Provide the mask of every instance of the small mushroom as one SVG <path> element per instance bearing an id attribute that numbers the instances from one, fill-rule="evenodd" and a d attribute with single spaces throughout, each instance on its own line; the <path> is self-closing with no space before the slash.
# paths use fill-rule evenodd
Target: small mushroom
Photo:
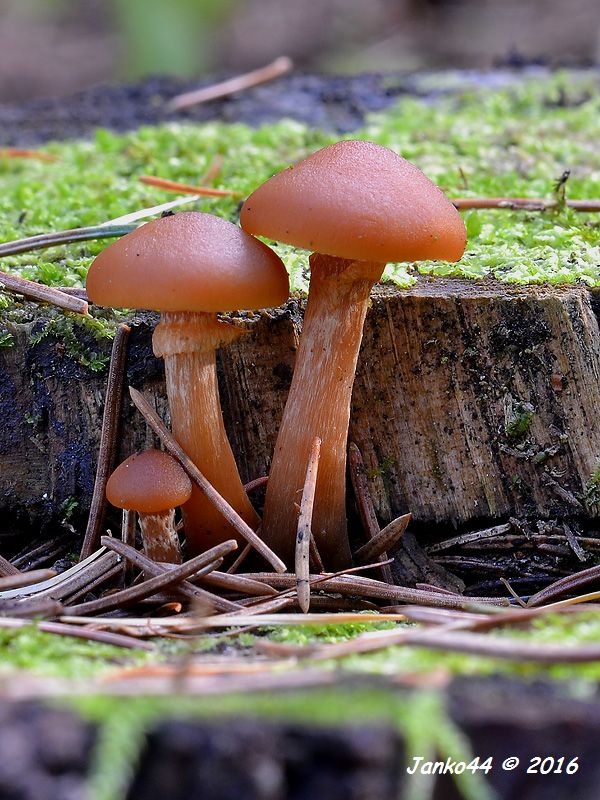
<path id="1" fill-rule="evenodd" d="M 387 262 L 433 259 L 458 260 L 464 251 L 466 236 L 465 225 L 449 199 L 416 167 L 387 148 L 365 141 L 342 141 L 325 148 L 268 180 L 250 195 L 241 210 L 240 223 L 246 231 L 312 250 L 310 289 L 293 379 L 278 437 L 268 483 L 261 536 L 288 564 L 293 558 L 298 505 L 312 442 L 317 435 L 323 441 L 311 528 L 327 569 L 343 569 L 351 563 L 345 508 L 346 448 L 352 386 L 371 287 L 379 280 Z"/>
<path id="2" fill-rule="evenodd" d="M 114 470 L 107 483 L 106 496 L 110 503 L 119 508 L 137 511 L 139 517 L 144 549 L 147 556 L 155 561 L 169 563 L 182 563 L 180 543 L 174 525 L 175 509 L 189 500 L 192 489 L 191 481 L 179 463 L 167 453 L 156 449 L 149 449 L 129 457 Z"/>
<path id="3" fill-rule="evenodd" d="M 215 349 L 245 333 L 238 325 L 217 320 L 217 312 L 272 307 L 285 302 L 289 293 L 288 277 L 283 263 L 269 247 L 226 220 L 201 212 L 185 212 L 157 219 L 142 226 L 106 248 L 91 265 L 87 279 L 87 292 L 93 303 L 119 307 L 155 309 L 163 313 L 152 337 L 155 355 L 164 357 L 167 389 L 174 437 L 211 484 L 230 504 L 251 528 L 256 529 L 259 519 L 244 490 L 224 427 L 218 392 Z M 185 534 L 190 554 L 194 555 L 231 538 L 239 539 L 234 530 L 197 487 L 193 485 L 191 498 L 183 509 Z"/>

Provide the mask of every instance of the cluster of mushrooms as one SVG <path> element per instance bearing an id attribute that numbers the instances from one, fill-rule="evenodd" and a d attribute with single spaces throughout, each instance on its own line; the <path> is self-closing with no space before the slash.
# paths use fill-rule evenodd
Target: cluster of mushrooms
<path id="1" fill-rule="evenodd" d="M 87 292 L 93 303 L 113 307 L 153 309 L 162 313 L 153 335 L 153 352 L 164 360 L 173 437 L 209 482 L 251 528 L 287 564 L 293 563 L 300 501 L 314 442 L 320 439 L 320 456 L 310 528 L 325 569 L 338 570 L 352 566 L 346 519 L 346 457 L 351 395 L 363 324 L 372 287 L 380 279 L 387 262 L 439 259 L 456 262 L 467 244 L 465 226 L 451 202 L 420 170 L 387 148 L 365 141 L 342 141 L 325 148 L 269 179 L 248 197 L 240 212 L 241 227 L 207 213 L 184 212 L 151 221 L 109 246 L 93 262 L 87 278 Z M 285 303 L 289 295 L 288 275 L 279 257 L 257 235 L 312 251 L 310 288 L 294 373 L 274 451 L 261 520 L 244 489 L 224 427 L 219 399 L 215 363 L 215 351 L 244 334 L 244 327 L 217 318 L 217 312 L 268 308 Z M 187 554 L 193 556 L 239 535 L 169 454 L 152 449 L 128 458 L 111 474 L 106 496 L 113 505 L 138 512 L 145 553 L 156 561 L 179 563 L 183 555 L 174 522 L 174 508 L 181 506 Z"/>

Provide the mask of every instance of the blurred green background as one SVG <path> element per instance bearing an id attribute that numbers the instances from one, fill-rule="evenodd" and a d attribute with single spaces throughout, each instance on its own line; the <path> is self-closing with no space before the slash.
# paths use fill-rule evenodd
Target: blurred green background
<path id="1" fill-rule="evenodd" d="M 190 77 L 252 69 L 282 54 L 291 56 L 299 69 L 342 73 L 453 67 L 483 68 L 519 58 L 565 64 L 598 61 L 600 50 L 600 0 L 77 0 L 75 0 L 0 0 L 0 103 L 65 94 L 98 82 L 131 80 L 150 75 L 169 74 Z"/>

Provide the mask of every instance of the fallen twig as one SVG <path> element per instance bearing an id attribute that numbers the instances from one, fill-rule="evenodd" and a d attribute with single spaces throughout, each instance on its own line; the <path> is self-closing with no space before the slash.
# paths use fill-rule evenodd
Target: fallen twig
<path id="1" fill-rule="evenodd" d="M 299 514 L 296 539 L 295 556 L 296 589 L 299 607 L 306 615 L 310 606 L 310 585 L 309 581 L 310 567 L 309 561 L 312 515 L 317 481 L 321 442 L 319 436 L 315 438 L 311 446 Z"/>
<path id="2" fill-rule="evenodd" d="M 310 536 L 309 555 L 309 562 L 310 568 L 320 573 L 324 572 L 324 567 L 316 541 L 312 532 Z"/>
<path id="3" fill-rule="evenodd" d="M 155 562 L 144 554 L 127 545 L 122 541 L 108 537 L 102 537 L 102 544 L 117 553 L 154 578 L 170 574 L 182 565 L 176 565 L 166 566 Z M 189 581 L 181 578 L 175 587 L 176 591 L 190 599 L 207 603 L 211 606 L 223 611 L 233 611 L 241 609 L 239 605 L 196 586 Z M 202 563 L 198 569 L 214 564 L 218 559 L 236 549 L 230 543 L 235 540 L 230 540 L 226 547 L 214 548 L 196 558 L 202 558 Z M 152 594 L 164 587 L 159 587 L 151 592 Z M 143 586 L 149 581 L 145 581 L 138 586 Z"/>
<path id="4" fill-rule="evenodd" d="M 220 555 L 229 553 L 237 548 L 236 540 L 230 540 L 168 571 L 147 580 L 140 584 L 123 589 L 98 599 L 67 607 L 72 615 L 87 615 L 122 607 L 148 597 L 157 592 L 177 585 L 183 580 L 193 574 Z"/>
<path id="5" fill-rule="evenodd" d="M 50 633 L 90 640 L 113 646 L 131 649 L 140 649 L 148 651 L 155 651 L 154 645 L 129 636 L 105 631 L 94 630 L 93 628 L 88 628 L 68 625 L 58 622 L 43 622 L 38 624 L 38 629 Z"/>
<path id="6" fill-rule="evenodd" d="M 258 618 L 253 615 L 220 615 L 204 618 L 198 621 L 198 627 L 213 628 L 242 626 L 261 627 L 272 627 L 294 625 L 331 625 L 354 623 L 375 624 L 386 621 L 393 621 L 397 622 L 406 621 L 407 617 L 403 613 L 381 614 L 358 613 L 348 612 L 341 612 L 337 613 L 317 613 L 296 614 L 298 613 L 262 615 Z"/>
<path id="7" fill-rule="evenodd" d="M 21 551 L 11 561 L 12 565 L 22 570 L 29 572 L 49 563 L 70 549 L 73 543 L 72 537 L 63 532 L 62 534 L 45 541 L 29 550 Z"/>
<path id="8" fill-rule="evenodd" d="M 267 485 L 268 481 L 268 476 L 262 476 L 249 482 L 244 485 L 244 489 L 247 494 L 249 494 L 258 489 L 263 487 Z"/>
<path id="9" fill-rule="evenodd" d="M 380 534 L 380 529 L 370 492 L 364 462 L 360 450 L 355 443 L 351 442 L 348 449 L 348 460 L 350 476 L 356 502 L 364 532 L 367 538 L 367 544 Z M 389 565 L 382 567 L 382 577 L 388 584 L 394 584 L 391 568 Z M 380 552 L 377 560 L 384 561 L 388 558 L 385 550 Z M 355 562 L 360 563 L 355 554 Z"/>
<path id="10" fill-rule="evenodd" d="M 81 562 L 52 578 L 25 587 L 0 592 L 1 599 L 43 596 L 53 597 L 61 600 L 85 588 L 119 563 L 119 558 L 116 554 L 108 552 L 103 548 L 89 556 L 85 561 Z"/>
<path id="11" fill-rule="evenodd" d="M 581 563 L 587 560 L 587 556 L 580 543 L 576 535 L 566 523 L 563 523 L 562 527 L 566 539 L 570 548 Z"/>
<path id="12" fill-rule="evenodd" d="M 462 596 L 458 594 L 458 593 L 445 588 L 439 587 L 431 584 L 425 583 L 416 583 L 415 588 L 426 591 L 444 594 L 454 596 Z"/>
<path id="13" fill-rule="evenodd" d="M 34 596 L 21 599 L 4 599 L 0 600 L 0 617 L 12 618 L 17 617 L 35 618 L 56 616 L 63 612 L 63 605 L 58 601 L 51 597 L 46 597 Z"/>
<path id="14" fill-rule="evenodd" d="M 257 581 L 242 575 L 233 574 L 215 571 L 197 578 L 199 582 L 214 586 L 227 591 L 237 592 L 242 594 L 258 596 L 275 596 L 278 594 L 276 589 L 262 582 Z"/>
<path id="15" fill-rule="evenodd" d="M 354 576 L 344 575 L 337 577 L 326 575 L 311 576 L 311 584 L 320 583 L 322 589 L 346 595 L 353 595 L 361 597 L 370 597 L 394 603 L 399 602 L 437 607 L 461 609 L 469 610 L 476 604 L 483 606 L 507 606 L 511 603 L 505 598 L 472 598 L 435 592 L 424 591 L 407 587 L 393 586 L 386 583 L 361 576 Z M 289 573 L 283 574 L 264 573 L 248 573 L 248 576 L 265 582 L 277 588 L 286 589 L 295 585 L 295 575 Z"/>
<path id="16" fill-rule="evenodd" d="M 41 234 L 17 240 L 6 242 L 0 244 L 0 257 L 20 254 L 26 252 L 53 247 L 59 245 L 105 238 L 121 237 L 135 229 L 136 225 L 110 225 L 103 224 L 92 226 Z"/>
<path id="17" fill-rule="evenodd" d="M 463 534 L 429 546 L 425 549 L 428 555 L 458 546 L 482 540 L 485 540 L 506 534 L 514 527 L 509 523 L 505 523 L 500 525 L 469 533 Z"/>
<path id="18" fill-rule="evenodd" d="M 127 545 L 135 549 L 136 531 L 136 512 L 131 510 L 123 509 L 122 513 L 121 534 L 121 540 Z M 123 568 L 123 575 L 122 579 L 123 585 L 126 585 L 132 577 L 132 567 L 131 563 L 124 559 Z"/>
<path id="19" fill-rule="evenodd" d="M 227 570 L 228 574 L 232 574 L 236 573 L 239 568 L 248 556 L 252 550 L 252 545 L 248 543 L 241 551 L 239 555 L 232 564 Z"/>
<path id="20" fill-rule="evenodd" d="M 68 603 L 72 605 L 86 598 L 89 594 L 93 594 L 98 588 L 110 582 L 114 579 L 120 577 L 123 569 L 121 563 L 116 564 L 76 591 L 68 595 Z"/>
<path id="21" fill-rule="evenodd" d="M 0 147 L 0 159 L 9 158 L 7 159 L 21 158 L 44 161 L 45 162 L 54 162 L 58 161 L 58 157 L 52 154 L 36 150 L 13 147 Z"/>
<path id="22" fill-rule="evenodd" d="M 373 537 L 371 540 L 361 547 L 354 554 L 354 559 L 357 564 L 362 564 L 371 563 L 375 560 L 383 556 L 387 558 L 387 552 L 399 542 L 412 518 L 412 514 L 408 513 L 401 516 L 393 520 Z"/>
<path id="23" fill-rule="evenodd" d="M 161 440 L 167 451 L 179 461 L 190 477 L 213 504 L 223 515 L 230 525 L 262 555 L 277 572 L 285 572 L 286 566 L 282 561 L 256 534 L 221 495 L 212 486 L 175 440 L 140 392 L 131 387 L 129 391 L 133 402 L 150 426 Z"/>
<path id="24" fill-rule="evenodd" d="M 600 564 L 564 577 L 547 586 L 529 598 L 527 605 L 529 607 L 539 606 L 564 594 L 596 581 L 600 581 Z"/>
<path id="25" fill-rule="evenodd" d="M 6 559 L 2 556 L 0 556 L 0 576 L 6 577 L 11 576 L 16 576 L 20 575 L 20 570 L 12 563 Z"/>
<path id="26" fill-rule="evenodd" d="M 88 302 L 67 294 L 58 289 L 15 276 L 4 272 L 0 272 L 0 290 L 16 293 L 39 302 L 44 302 L 72 312 L 88 316 Z"/>
<path id="27" fill-rule="evenodd" d="M 167 111 L 177 111 L 235 93 L 275 79 L 291 71 L 293 64 L 287 56 L 281 56 L 266 66 L 212 85 L 178 95 L 170 100 L 166 105 Z"/>
<path id="28" fill-rule="evenodd" d="M 117 327 L 113 344 L 107 382 L 96 474 L 88 521 L 79 560 L 84 560 L 98 547 L 106 506 L 106 486 L 110 473 L 114 466 L 117 449 L 117 438 L 122 404 L 124 376 L 130 327 L 124 323 Z"/>
<path id="29" fill-rule="evenodd" d="M 37 569 L 22 573 L 17 570 L 15 572 L 0 578 L 0 591 L 15 589 L 19 589 L 56 576 L 56 571 L 49 569 Z"/>
<path id="30" fill-rule="evenodd" d="M 236 191 L 203 186 L 194 186 L 186 183 L 178 182 L 156 176 L 143 175 L 138 178 L 141 183 L 165 190 L 196 195 L 212 197 L 228 197 L 239 198 L 243 197 L 243 193 Z"/>
<path id="31" fill-rule="evenodd" d="M 566 200 L 562 202 L 540 198 L 484 197 L 480 198 L 454 198 L 450 200 L 458 210 L 480 209 L 494 209 L 540 211 L 552 210 L 566 206 L 576 211 L 585 212 L 600 212 L 600 200 Z"/>

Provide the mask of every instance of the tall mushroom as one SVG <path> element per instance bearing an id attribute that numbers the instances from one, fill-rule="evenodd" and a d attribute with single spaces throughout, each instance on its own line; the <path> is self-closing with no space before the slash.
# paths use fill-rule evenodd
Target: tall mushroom
<path id="1" fill-rule="evenodd" d="M 107 482 L 106 495 L 110 503 L 119 508 L 138 511 L 144 549 L 146 555 L 156 561 L 171 563 L 181 563 L 181 551 L 177 534 L 174 527 L 175 508 L 189 500 L 192 489 L 191 481 L 179 463 L 167 453 L 153 448 L 130 456 L 115 469 Z"/>
<path id="2" fill-rule="evenodd" d="M 345 512 L 346 446 L 352 387 L 365 316 L 371 288 L 380 279 L 386 262 L 432 259 L 459 260 L 464 250 L 467 232 L 459 214 L 442 192 L 419 169 L 388 149 L 366 141 L 342 141 L 325 148 L 268 180 L 250 195 L 243 206 L 240 219 L 242 227 L 249 232 L 312 250 L 310 288 L 294 375 L 276 445 L 267 489 L 262 535 L 283 560 L 292 561 L 299 500 L 312 441 L 317 436 L 323 440 L 313 515 L 312 531 L 326 566 L 331 569 L 346 568 L 351 561 Z"/>
<path id="3" fill-rule="evenodd" d="M 257 309 L 280 305 L 289 295 L 288 276 L 280 259 L 270 248 L 228 221 L 201 212 L 186 212 L 157 219 L 137 229 L 106 248 L 91 265 L 87 280 L 88 295 L 93 302 L 103 305 L 161 310 L 163 316 L 153 335 L 153 347 L 156 355 L 164 357 L 167 389 L 174 437 L 207 479 L 252 529 L 257 527 L 259 519 L 244 490 L 224 427 L 218 393 L 215 352 L 218 347 L 237 338 L 244 330 L 231 323 L 218 320 L 216 313 L 238 309 Z M 197 487 L 193 485 L 192 496 L 183 509 L 185 534 L 191 556 L 237 535 L 231 527 Z"/>

